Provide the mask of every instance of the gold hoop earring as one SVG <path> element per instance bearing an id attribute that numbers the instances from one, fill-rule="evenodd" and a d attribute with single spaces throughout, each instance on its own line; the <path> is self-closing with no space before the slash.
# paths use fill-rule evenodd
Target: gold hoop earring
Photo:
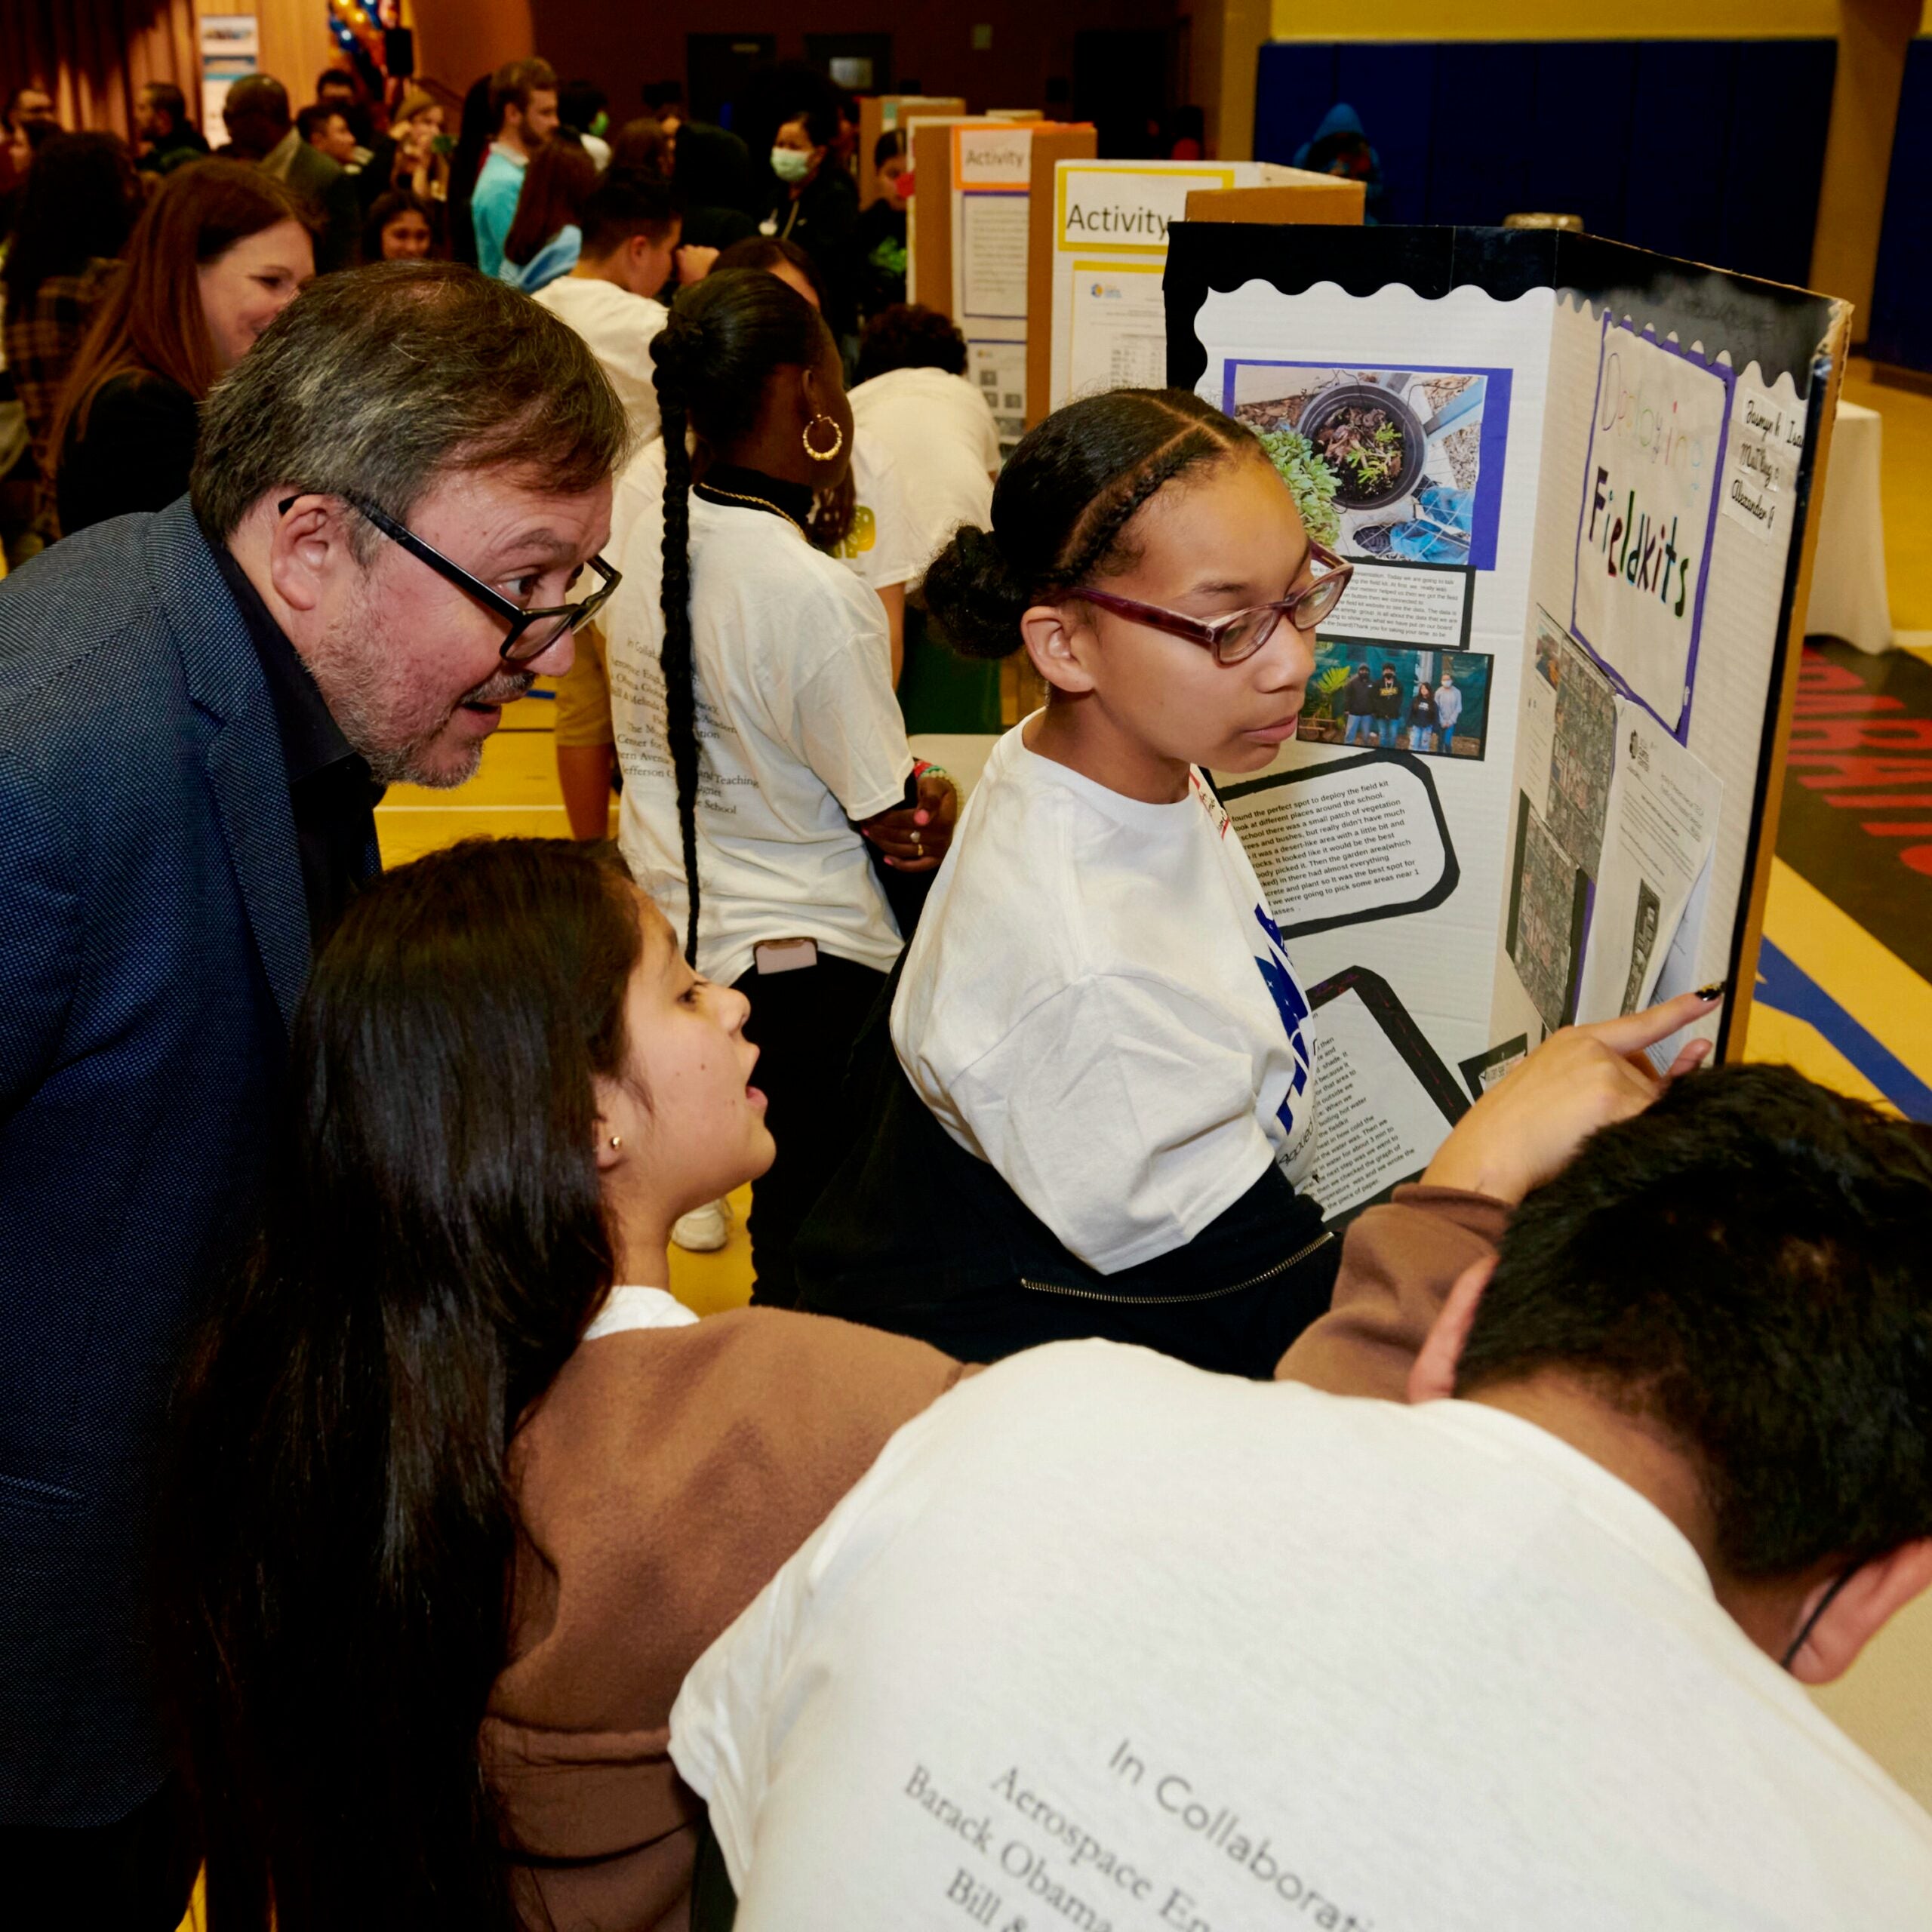
<path id="1" fill-rule="evenodd" d="M 844 435 L 837 422 L 827 414 L 822 413 L 814 417 L 806 426 L 801 438 L 805 454 L 816 462 L 829 462 L 837 458 L 844 448 Z M 834 440 L 830 449 L 821 450 L 814 447 L 811 440 L 812 430 L 822 423 L 831 424 L 834 431 Z"/>

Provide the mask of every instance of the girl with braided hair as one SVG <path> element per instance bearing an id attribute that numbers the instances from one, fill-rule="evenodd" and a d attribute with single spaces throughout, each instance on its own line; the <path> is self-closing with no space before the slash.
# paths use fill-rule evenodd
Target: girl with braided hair
<path id="1" fill-rule="evenodd" d="M 1260 1375 L 1327 1303 L 1337 1251 L 1309 1195 L 1315 1091 L 1312 1018 L 1254 873 L 1200 770 L 1259 771 L 1294 734 L 1313 660 L 1313 629 L 1340 596 L 1349 568 L 1307 537 L 1290 494 L 1247 430 L 1186 392 L 1127 389 L 1077 401 L 1032 430 L 1000 476 L 989 531 L 964 528 L 928 568 L 923 598 L 956 648 L 989 658 L 1024 649 L 1048 687 L 1050 701 L 995 747 L 901 968 L 889 1019 L 861 1047 L 856 1070 L 877 1131 L 844 1162 L 800 1242 L 801 1306 L 873 1322 L 980 1361 L 1051 1339 L 1094 1334 L 1149 1345 L 1208 1367 Z"/>
<path id="2" fill-rule="evenodd" d="M 930 872 L 945 853 L 958 801 L 945 776 L 916 767 L 891 688 L 885 621 L 878 598 L 806 539 L 814 491 L 838 482 L 849 463 L 853 431 L 837 348 L 816 309 L 774 275 L 741 269 L 713 274 L 681 298 L 652 346 L 663 426 L 661 497 L 654 461 L 638 463 L 620 485 L 615 514 L 625 583 L 605 614 L 614 726 L 624 780 L 619 843 L 635 876 L 663 909 L 700 975 L 746 994 L 779 1157 L 758 1186 L 750 1226 L 758 1302 L 787 1306 L 794 1298 L 791 1246 L 798 1224 L 831 1171 L 831 1142 L 823 1128 L 852 1045 L 903 945 L 868 844 L 897 872 Z"/>

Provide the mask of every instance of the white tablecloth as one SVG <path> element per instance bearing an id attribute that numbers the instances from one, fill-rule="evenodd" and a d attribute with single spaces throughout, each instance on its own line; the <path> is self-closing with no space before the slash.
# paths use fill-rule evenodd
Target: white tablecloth
<path id="1" fill-rule="evenodd" d="M 1881 417 L 1878 411 L 1841 399 L 1838 404 L 1820 519 L 1817 546 L 1804 630 L 1807 635 L 1824 634 L 1844 639 L 1869 654 L 1884 653 L 1893 645 L 1887 594 L 1880 483 Z"/>

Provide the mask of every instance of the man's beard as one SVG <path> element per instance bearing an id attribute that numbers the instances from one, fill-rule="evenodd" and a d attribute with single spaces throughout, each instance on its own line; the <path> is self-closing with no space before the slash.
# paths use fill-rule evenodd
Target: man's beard
<path id="1" fill-rule="evenodd" d="M 446 706 L 427 700 L 397 681 L 383 646 L 370 642 L 377 628 L 358 613 L 333 629 L 309 661 L 309 668 L 342 734 L 369 766 L 372 777 L 380 785 L 405 782 L 434 789 L 454 789 L 475 775 L 486 740 L 479 738 L 462 747 L 447 744 L 432 760 L 432 749 L 464 704 L 505 704 L 524 697 L 535 681 L 534 673 L 504 666 Z"/>
<path id="2" fill-rule="evenodd" d="M 397 745 L 394 725 L 383 734 L 392 749 L 362 752 L 376 782 L 386 785 L 401 781 L 434 789 L 453 789 L 467 782 L 478 769 L 487 740 L 479 738 L 460 749 L 445 747 L 440 763 L 429 762 L 430 750 L 465 704 L 503 705 L 523 698 L 535 681 L 534 674 L 505 670 L 493 675 L 445 709 L 427 728 L 414 732 Z M 344 733 L 355 743 L 355 734 L 344 720 Z"/>

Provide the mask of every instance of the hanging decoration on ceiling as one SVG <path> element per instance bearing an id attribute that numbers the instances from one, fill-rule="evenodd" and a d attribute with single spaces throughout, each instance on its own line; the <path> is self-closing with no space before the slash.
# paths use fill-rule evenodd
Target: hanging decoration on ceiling
<path id="1" fill-rule="evenodd" d="M 331 36 L 373 99 L 381 100 L 387 78 L 384 55 L 384 20 L 380 0 L 328 0 Z"/>

